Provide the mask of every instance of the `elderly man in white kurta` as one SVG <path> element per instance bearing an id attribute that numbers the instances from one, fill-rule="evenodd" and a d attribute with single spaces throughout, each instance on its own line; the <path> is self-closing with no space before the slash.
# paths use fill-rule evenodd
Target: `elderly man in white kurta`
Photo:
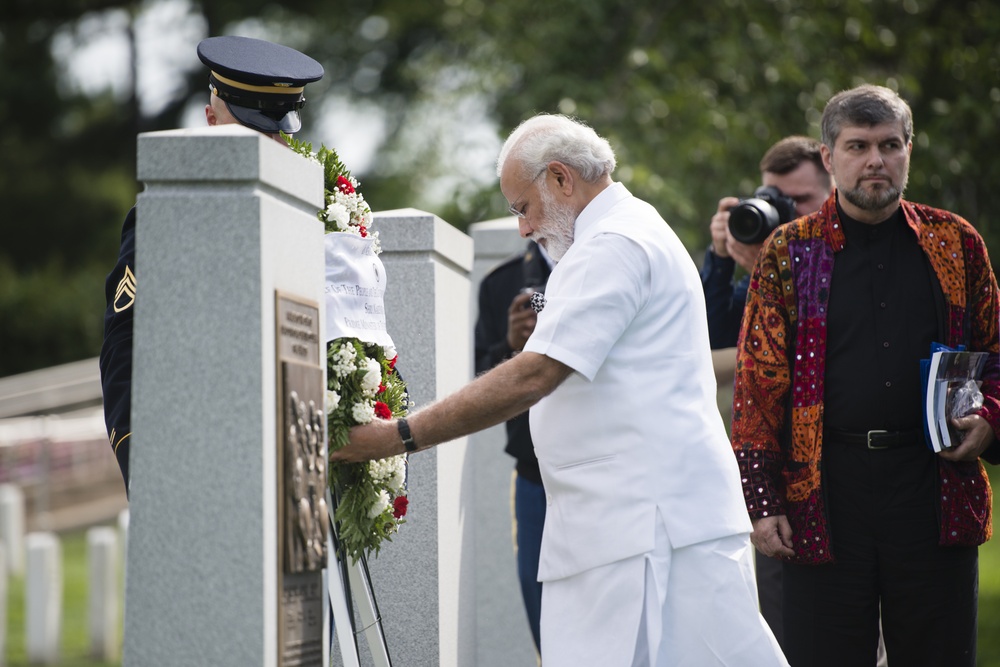
<path id="1" fill-rule="evenodd" d="M 543 298 L 536 298 L 537 324 L 522 353 L 473 381 L 466 388 L 401 420 L 377 422 L 352 430 L 350 446 L 331 455 L 336 460 L 362 460 L 426 448 L 501 422 L 529 408 L 531 429 L 548 499 L 539 571 L 543 586 L 541 646 L 544 667 L 617 666 L 773 666 L 788 665 L 758 611 L 749 539 L 750 527 L 735 461 L 717 408 L 703 294 L 697 270 L 681 242 L 653 208 L 610 179 L 616 162 L 610 146 L 587 126 L 565 117 L 541 115 L 524 122 L 508 138 L 498 160 L 498 174 L 523 236 L 537 240 L 557 262 Z"/>

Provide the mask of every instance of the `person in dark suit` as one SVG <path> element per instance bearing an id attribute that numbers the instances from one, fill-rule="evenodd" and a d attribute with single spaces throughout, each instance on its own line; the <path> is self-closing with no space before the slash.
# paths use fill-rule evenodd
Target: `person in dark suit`
<path id="1" fill-rule="evenodd" d="M 479 287 L 478 316 L 475 328 L 475 367 L 477 375 L 487 371 L 520 351 L 534 329 L 537 315 L 529 304 L 532 293 L 543 292 L 553 263 L 536 242 L 530 240 L 523 251 L 507 259 L 485 276 Z M 513 501 L 518 574 L 523 601 L 536 648 L 540 650 L 539 627 L 542 585 L 537 579 L 539 557 L 546 505 L 545 493 L 529 429 L 528 416 L 526 412 L 506 422 L 507 442 L 505 451 L 515 458 Z"/>
<path id="2" fill-rule="evenodd" d="M 205 108 L 206 121 L 209 126 L 238 123 L 281 141 L 281 133 L 294 134 L 302 128 L 298 111 L 305 104 L 304 86 L 323 77 L 324 69 L 317 61 L 291 48 L 257 39 L 234 36 L 206 38 L 198 46 L 198 56 L 210 70 L 209 78 L 211 97 Z M 135 256 L 136 234 L 136 210 L 134 206 L 127 215 L 122 230 L 119 257 L 105 284 L 106 302 L 104 339 L 100 355 L 100 364 L 106 428 L 128 492 L 132 369 L 132 339 L 134 306 L 137 294 Z"/>

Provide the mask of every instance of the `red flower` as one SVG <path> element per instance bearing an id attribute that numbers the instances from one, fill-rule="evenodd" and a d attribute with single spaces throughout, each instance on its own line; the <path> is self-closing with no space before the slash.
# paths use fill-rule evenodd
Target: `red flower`
<path id="1" fill-rule="evenodd" d="M 387 420 L 391 418 L 392 416 L 391 410 L 387 404 L 378 400 L 374 405 L 375 416 L 381 419 Z"/>
<path id="2" fill-rule="evenodd" d="M 366 238 L 368 234 L 367 229 L 364 225 L 359 225 L 359 229 L 360 235 L 362 238 Z"/>
<path id="3" fill-rule="evenodd" d="M 397 496 L 393 502 L 393 517 L 398 519 L 406 515 L 408 504 L 408 498 L 405 496 Z"/>
<path id="4" fill-rule="evenodd" d="M 378 390 L 377 389 L 377 394 L 381 394 L 385 392 L 386 391 L 386 387 L 384 384 L 380 384 Z"/>
<path id="5" fill-rule="evenodd" d="M 394 369 L 398 358 L 398 355 L 392 358 L 388 363 L 390 368 Z"/>
<path id="6" fill-rule="evenodd" d="M 355 189 L 349 180 L 340 174 L 337 178 L 336 188 L 345 194 L 353 194 L 355 191 Z"/>

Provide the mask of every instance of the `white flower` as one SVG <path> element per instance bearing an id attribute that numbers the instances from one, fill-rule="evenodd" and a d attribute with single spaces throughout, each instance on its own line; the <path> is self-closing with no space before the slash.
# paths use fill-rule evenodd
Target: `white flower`
<path id="1" fill-rule="evenodd" d="M 383 489 L 380 492 L 378 497 L 372 506 L 369 511 L 369 518 L 374 519 L 387 510 L 390 504 L 390 497 L 387 491 Z"/>
<path id="2" fill-rule="evenodd" d="M 338 202 L 331 202 L 325 210 L 326 220 L 337 224 L 338 228 L 347 228 L 351 219 L 351 215 L 347 207 Z"/>
<path id="3" fill-rule="evenodd" d="M 405 469 L 406 457 L 403 455 L 392 457 L 392 475 L 385 483 L 394 493 L 398 494 L 403 488 L 405 481 L 406 467 Z"/>
<path id="4" fill-rule="evenodd" d="M 390 344 L 383 346 L 383 352 L 387 360 L 391 360 L 397 356 L 397 351 L 393 344 Z"/>
<path id="5" fill-rule="evenodd" d="M 366 368 L 364 377 L 361 382 L 362 391 L 367 395 L 372 396 L 377 392 L 382 380 L 381 365 L 374 359 L 368 357 L 365 361 Z"/>
<path id="6" fill-rule="evenodd" d="M 335 390 L 327 390 L 326 393 L 325 403 L 326 413 L 328 415 L 335 411 L 339 405 L 340 400 L 340 396 Z"/>
<path id="7" fill-rule="evenodd" d="M 405 481 L 405 470 L 406 456 L 400 455 L 369 462 L 368 467 L 369 474 L 375 483 L 386 487 L 396 495 L 402 488 Z"/>
<path id="8" fill-rule="evenodd" d="M 357 354 L 353 345 L 347 344 L 343 344 L 333 357 L 333 364 L 331 368 L 338 377 L 344 377 L 354 372 Z"/>
<path id="9" fill-rule="evenodd" d="M 369 473 L 373 481 L 378 484 L 383 484 L 391 473 L 389 462 L 389 459 L 380 459 L 371 461 L 368 463 Z"/>
<path id="10" fill-rule="evenodd" d="M 372 421 L 375 416 L 374 409 L 374 405 L 369 402 L 366 401 L 355 403 L 352 408 L 352 415 L 355 421 L 359 424 L 366 424 Z"/>

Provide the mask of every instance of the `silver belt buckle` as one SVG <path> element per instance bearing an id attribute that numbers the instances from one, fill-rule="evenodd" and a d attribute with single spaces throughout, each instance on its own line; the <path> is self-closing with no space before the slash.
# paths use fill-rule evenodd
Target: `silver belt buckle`
<path id="1" fill-rule="evenodd" d="M 890 432 L 886 430 L 869 430 L 867 433 L 867 448 L 871 450 L 878 450 L 887 449 L 888 445 L 877 446 L 872 444 L 872 436 L 875 435 L 887 434 Z"/>

